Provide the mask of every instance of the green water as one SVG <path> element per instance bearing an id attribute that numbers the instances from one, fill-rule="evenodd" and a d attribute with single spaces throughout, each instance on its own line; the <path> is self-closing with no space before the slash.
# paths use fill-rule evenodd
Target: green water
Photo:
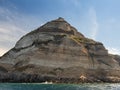
<path id="1" fill-rule="evenodd" d="M 21 83 L 23 84 L 17 83 L 1 83 L 0 86 L 0 90 L 120 90 L 120 84 L 80 84 L 76 85 L 72 84 L 29 84 Z"/>

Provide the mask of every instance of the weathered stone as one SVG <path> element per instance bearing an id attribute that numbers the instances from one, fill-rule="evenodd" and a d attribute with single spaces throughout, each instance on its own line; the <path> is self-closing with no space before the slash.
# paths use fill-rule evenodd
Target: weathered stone
<path id="1" fill-rule="evenodd" d="M 4 55 L 0 58 L 0 73 L 1 71 L 0 77 L 1 75 L 0 80 L 2 82 L 41 82 L 50 81 L 58 83 L 70 83 L 89 82 L 119 82 L 120 80 L 120 74 L 119 76 L 120 70 L 120 56 L 110 55 L 109 55 L 107 50 L 105 48 L 102 43 L 94 41 L 94 40 L 86 38 L 85 36 L 80 33 L 73 27 L 62 18 L 59 18 L 59 19 L 49 22 L 35 30 L 22 37 L 16 44 L 14 48 L 9 51 Z"/>

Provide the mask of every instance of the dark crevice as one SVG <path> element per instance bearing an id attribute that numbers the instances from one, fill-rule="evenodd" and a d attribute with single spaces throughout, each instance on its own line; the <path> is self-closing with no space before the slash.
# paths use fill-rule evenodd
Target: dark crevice
<path id="1" fill-rule="evenodd" d="M 34 44 L 33 42 L 32 44 L 26 47 L 22 47 L 18 49 L 14 48 L 12 50 L 16 52 L 18 52 L 22 50 L 33 46 Z"/>
<path id="2" fill-rule="evenodd" d="M 96 60 L 100 63 L 102 63 L 108 66 L 113 67 L 110 65 L 106 62 L 100 59 Z"/>

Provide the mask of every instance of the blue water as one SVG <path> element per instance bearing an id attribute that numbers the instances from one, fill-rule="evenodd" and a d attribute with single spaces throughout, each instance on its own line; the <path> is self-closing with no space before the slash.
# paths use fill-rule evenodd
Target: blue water
<path id="1" fill-rule="evenodd" d="M 20 83 L 22 84 L 18 83 L 1 83 L 0 86 L 0 90 L 120 90 L 120 84 L 80 84 L 76 85 L 72 84 L 30 84 Z"/>

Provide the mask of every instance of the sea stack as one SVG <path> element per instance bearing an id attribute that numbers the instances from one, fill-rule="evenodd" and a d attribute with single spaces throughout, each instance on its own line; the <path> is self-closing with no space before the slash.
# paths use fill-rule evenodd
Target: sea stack
<path id="1" fill-rule="evenodd" d="M 120 56 L 108 54 L 108 50 L 104 47 L 102 43 L 94 41 L 94 40 L 87 38 L 81 33 L 79 32 L 72 26 L 66 21 L 62 18 L 61 17 L 57 19 L 49 22 L 48 22 L 44 25 L 29 33 L 25 35 L 17 42 L 15 46 L 0 58 L 0 82 L 43 82 L 64 83 L 74 83 L 89 82 L 93 83 L 94 82 L 120 82 Z"/>

